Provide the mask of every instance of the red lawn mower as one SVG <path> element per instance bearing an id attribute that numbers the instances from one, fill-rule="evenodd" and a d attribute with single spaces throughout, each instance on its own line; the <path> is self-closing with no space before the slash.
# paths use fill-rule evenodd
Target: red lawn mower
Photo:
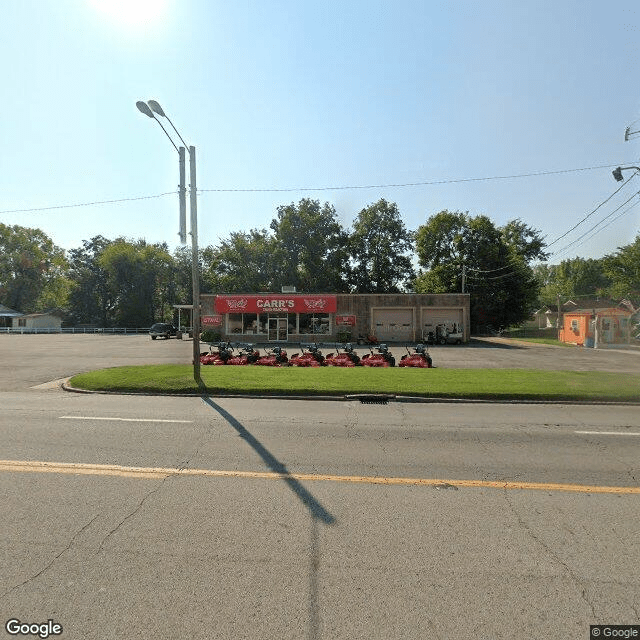
<path id="1" fill-rule="evenodd" d="M 355 353 L 351 343 L 348 343 L 343 346 L 341 352 L 337 346 L 336 349 L 336 354 L 330 354 L 326 356 L 325 363 L 327 366 L 346 367 L 353 367 L 362 365 L 359 356 Z"/>
<path id="2" fill-rule="evenodd" d="M 305 367 L 317 367 L 325 365 L 325 358 L 319 349 L 318 344 L 314 343 L 306 345 L 302 344 L 300 345 L 302 352 L 301 354 L 295 353 L 289 360 L 289 364 L 292 366 Z"/>
<path id="3" fill-rule="evenodd" d="M 361 362 L 363 366 L 374 367 L 395 367 L 395 358 L 390 354 L 386 344 L 380 344 L 377 348 L 377 353 L 374 354 L 373 349 L 370 348 L 371 353 L 364 356 Z"/>
<path id="4" fill-rule="evenodd" d="M 232 356 L 233 348 L 230 343 L 224 342 L 220 342 L 210 346 L 210 352 L 204 352 L 200 354 L 200 363 L 203 365 L 225 365 Z M 212 351 L 214 346 L 218 351 Z"/>
<path id="5" fill-rule="evenodd" d="M 260 357 L 259 351 L 255 349 L 251 344 L 240 344 L 236 345 L 239 349 L 238 354 L 231 357 L 226 361 L 227 365 L 243 366 L 255 363 Z"/>
<path id="6" fill-rule="evenodd" d="M 272 366 L 277 367 L 288 366 L 288 361 L 287 352 L 282 347 L 276 346 L 271 349 L 267 349 L 267 353 L 259 358 L 254 364 L 262 366 Z"/>
<path id="7" fill-rule="evenodd" d="M 417 344 L 412 354 L 407 347 L 407 354 L 403 355 L 398 365 L 400 367 L 427 368 L 433 368 L 432 359 L 424 344 Z"/>

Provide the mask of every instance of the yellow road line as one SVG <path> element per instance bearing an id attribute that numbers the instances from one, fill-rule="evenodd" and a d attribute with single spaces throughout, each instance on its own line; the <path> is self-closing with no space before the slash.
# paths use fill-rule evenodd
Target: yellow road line
<path id="1" fill-rule="evenodd" d="M 0 472 L 24 472 L 114 476 L 147 479 L 165 478 L 171 476 L 200 477 L 220 477 L 266 479 L 291 479 L 299 481 L 319 481 L 387 485 L 416 485 L 421 486 L 508 489 L 615 494 L 640 494 L 640 487 L 630 486 L 600 486 L 558 483 L 551 483 L 442 479 L 369 476 L 347 476 L 323 474 L 291 473 L 287 474 L 271 472 L 195 469 L 127 467 L 128 466 L 75 463 L 66 463 L 39 461 L 22 461 L 0 460 Z"/>

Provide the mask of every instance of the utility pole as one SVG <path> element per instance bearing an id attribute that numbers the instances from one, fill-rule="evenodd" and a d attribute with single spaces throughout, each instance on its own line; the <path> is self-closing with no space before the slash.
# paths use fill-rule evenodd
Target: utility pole
<path id="1" fill-rule="evenodd" d="M 463 264 L 462 267 L 462 289 L 461 293 L 465 294 L 466 274 L 466 265 Z"/>

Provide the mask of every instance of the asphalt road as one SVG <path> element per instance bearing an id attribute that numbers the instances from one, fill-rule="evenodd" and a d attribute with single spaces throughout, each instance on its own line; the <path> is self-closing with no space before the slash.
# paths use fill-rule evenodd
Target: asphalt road
<path id="1" fill-rule="evenodd" d="M 62 638 L 458 638 L 589 638 L 589 624 L 640 624 L 640 417 L 636 406 L 404 404 L 362 405 L 358 403 L 116 396 L 72 394 L 46 382 L 92 368 L 145 361 L 183 361 L 192 343 L 144 341 L 142 337 L 82 336 L 81 343 L 29 341 L 50 336 L 0 336 L 2 366 L 0 381 L 0 493 L 3 518 L 0 527 L 0 617 L 31 623 L 53 620 L 63 626 Z M 443 347 L 431 350 L 435 361 L 464 354 L 499 360 L 506 349 Z M 604 357 L 602 366 L 629 362 L 638 355 L 552 348 L 584 357 Z M 17 338 L 20 359 L 2 341 Z M 85 346 L 99 347 L 97 359 Z"/>

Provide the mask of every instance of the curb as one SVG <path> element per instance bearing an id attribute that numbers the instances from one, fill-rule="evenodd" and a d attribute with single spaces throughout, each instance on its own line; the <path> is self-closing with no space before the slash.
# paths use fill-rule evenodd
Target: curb
<path id="1" fill-rule="evenodd" d="M 376 394 L 366 393 L 324 396 L 318 395 L 249 394 L 209 393 L 176 393 L 117 391 L 100 391 L 88 390 L 71 387 L 66 379 L 61 386 L 63 390 L 73 393 L 111 395 L 189 398 L 207 396 L 219 398 L 240 399 L 295 400 L 308 401 L 359 401 L 366 404 L 386 404 L 390 402 L 421 404 L 515 404 L 589 405 L 620 406 L 640 406 L 640 401 L 575 400 L 499 399 L 449 398 L 413 396 L 401 396 L 390 394 Z"/>

